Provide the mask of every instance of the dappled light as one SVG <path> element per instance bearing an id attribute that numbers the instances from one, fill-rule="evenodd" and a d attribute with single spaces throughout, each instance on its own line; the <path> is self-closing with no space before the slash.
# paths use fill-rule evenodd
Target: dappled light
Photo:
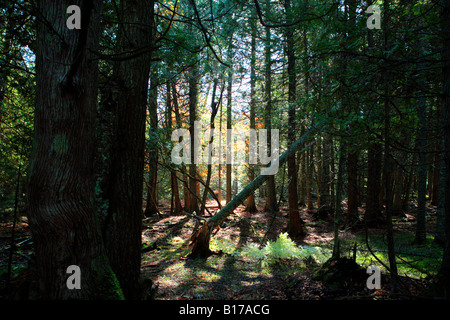
<path id="1" fill-rule="evenodd" d="M 448 300 L 450 282 L 450 0 L 433 1 L 203 0 L 95 0 L 89 1 L 3 0 L 0 9 L 0 300 L 85 300 L 182 301 L 182 307 L 165 306 L 164 316 L 256 315 L 277 318 L 275 306 L 257 300 L 350 300 L 355 301 Z M 215 309 L 205 302 L 220 301 L 256 301 L 238 305 L 219 303 Z M 146 311 L 149 317 L 158 309 L 151 306 Z"/>

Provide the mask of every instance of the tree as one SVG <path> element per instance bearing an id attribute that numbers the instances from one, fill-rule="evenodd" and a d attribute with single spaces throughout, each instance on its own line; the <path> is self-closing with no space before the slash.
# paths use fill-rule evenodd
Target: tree
<path id="1" fill-rule="evenodd" d="M 117 46 L 120 55 L 126 55 L 114 64 L 112 77 L 115 85 L 113 97 L 114 111 L 113 142 L 111 150 L 111 164 L 109 172 L 107 197 L 109 206 L 102 225 L 103 238 L 110 263 L 121 285 L 127 299 L 137 299 L 141 291 L 140 281 L 142 210 L 146 111 L 148 92 L 148 84 L 151 62 L 151 51 L 153 23 L 154 1 L 149 0 L 137 2 L 130 0 L 121 2 L 118 14 L 121 18 L 117 40 Z"/>
<path id="2" fill-rule="evenodd" d="M 288 63 L 287 67 L 288 77 L 288 103 L 289 107 L 288 112 L 288 143 L 292 145 L 295 141 L 295 135 L 297 130 L 296 119 L 296 63 L 294 37 L 294 27 L 288 27 L 285 34 L 287 45 L 287 55 Z M 288 198 L 289 212 L 288 233 L 292 238 L 303 237 L 305 236 L 305 232 L 303 228 L 299 210 L 297 184 L 298 186 L 298 179 L 296 159 L 296 153 L 290 155 L 287 161 L 288 171 Z M 290 0 L 286 0 L 284 5 L 285 5 L 286 14 L 288 17 L 288 21 L 292 20 L 291 4 Z"/>
<path id="3" fill-rule="evenodd" d="M 43 297 L 50 299 L 115 299 L 124 297 L 111 267 L 102 240 L 94 199 L 95 193 L 94 157 L 96 152 L 95 137 L 95 117 L 97 101 L 97 82 L 98 72 L 97 61 L 94 54 L 98 48 L 100 24 L 101 1 L 84 2 L 80 1 L 53 1 L 39 0 L 38 37 L 36 57 L 37 92 L 35 114 L 35 129 L 33 157 L 29 175 L 28 194 L 29 211 L 28 216 L 34 243 L 37 271 L 40 281 L 40 290 Z M 62 14 L 72 3 L 81 7 L 81 31 L 69 30 Z M 75 265 L 82 269 L 81 290 L 69 290 L 66 285 L 67 267 Z"/>
<path id="4" fill-rule="evenodd" d="M 443 114 L 443 128 L 445 133 L 444 137 L 445 155 L 445 164 L 446 168 L 450 168 L 450 61 L 450 0 L 442 0 L 441 15 L 442 57 L 443 64 L 442 71 Z M 446 169 L 445 199 L 445 240 L 444 253 L 440 269 L 438 273 L 436 283 L 437 291 L 441 294 L 447 294 L 450 290 L 450 206 L 450 170 Z"/>
<path id="5" fill-rule="evenodd" d="M 157 200 L 158 172 L 158 116 L 157 112 L 158 104 L 157 100 L 158 98 L 158 83 L 156 66 L 154 64 L 151 69 L 152 77 L 149 93 L 148 110 L 150 123 L 149 134 L 150 145 L 148 149 L 148 162 L 149 166 L 147 190 L 147 201 L 144 213 L 144 215 L 148 217 L 159 213 Z"/>
<path id="6" fill-rule="evenodd" d="M 256 127 L 255 119 L 256 115 L 256 69 L 255 71 L 256 63 L 256 35 L 257 31 L 256 24 L 256 17 L 254 11 L 252 11 L 252 14 L 249 20 L 251 29 L 251 49 L 250 72 L 250 129 L 255 129 Z M 247 199 L 246 211 L 250 213 L 254 213 L 258 211 L 256 206 L 254 193 L 252 192 Z M 255 165 L 249 163 L 248 170 L 248 175 L 249 181 L 253 181 L 255 177 Z"/>
<path id="7" fill-rule="evenodd" d="M 272 151 L 271 140 L 272 118 L 272 49 L 271 30 L 269 27 L 265 27 L 265 93 L 264 102 L 265 106 L 264 113 L 264 124 L 267 131 L 267 148 L 268 156 L 271 156 Z M 274 213 L 278 211 L 278 205 L 276 197 L 275 179 L 274 175 L 270 175 L 267 180 L 266 185 L 267 190 L 266 199 L 264 210 L 270 212 Z M 270 6 L 269 1 L 266 1 L 266 10 L 269 11 Z"/>

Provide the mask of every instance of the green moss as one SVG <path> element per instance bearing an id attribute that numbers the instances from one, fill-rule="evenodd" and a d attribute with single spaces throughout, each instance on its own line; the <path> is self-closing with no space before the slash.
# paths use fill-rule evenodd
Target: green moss
<path id="1" fill-rule="evenodd" d="M 54 151 L 59 154 L 66 154 L 68 150 L 68 143 L 66 137 L 67 136 L 63 133 L 64 134 L 57 134 L 54 139 L 51 148 L 51 150 Z"/>
<path id="2" fill-rule="evenodd" d="M 96 275 L 96 287 L 95 300 L 123 300 L 126 298 L 124 296 L 118 280 L 105 258 L 99 258 L 92 261 L 92 267 Z"/>

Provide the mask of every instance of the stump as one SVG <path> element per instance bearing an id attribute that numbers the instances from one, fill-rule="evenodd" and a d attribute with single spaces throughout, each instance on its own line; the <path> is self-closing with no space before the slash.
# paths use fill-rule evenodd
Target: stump
<path id="1" fill-rule="evenodd" d="M 205 259 L 215 253 L 209 249 L 209 244 L 211 233 L 211 229 L 208 223 L 204 223 L 203 226 L 192 235 L 190 241 L 191 239 L 190 245 L 192 245 L 192 249 L 191 253 L 186 258 L 201 258 Z"/>
<path id="2" fill-rule="evenodd" d="M 313 279 L 321 281 L 329 287 L 334 288 L 365 287 L 367 278 L 366 270 L 356 263 L 354 259 L 346 257 L 338 258 L 332 257 L 324 263 L 314 275 Z"/>

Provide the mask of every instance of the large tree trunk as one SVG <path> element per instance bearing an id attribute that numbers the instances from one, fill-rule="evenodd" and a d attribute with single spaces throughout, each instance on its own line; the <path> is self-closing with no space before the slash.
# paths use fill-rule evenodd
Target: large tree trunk
<path id="1" fill-rule="evenodd" d="M 115 299 L 123 297 L 113 272 L 110 267 L 102 241 L 95 203 L 95 185 L 94 160 L 96 151 L 95 134 L 95 122 L 97 99 L 97 60 L 91 52 L 98 49 L 100 26 L 101 1 L 54 1 L 40 0 L 38 6 L 41 16 L 38 21 L 36 65 L 37 73 L 37 90 L 34 127 L 35 131 L 33 158 L 30 170 L 28 199 L 29 205 L 28 216 L 34 243 L 37 270 L 42 298 L 51 299 Z M 69 5 L 80 5 L 82 19 L 80 31 L 68 30 L 63 14 Z M 77 265 L 81 271 L 81 290 L 69 290 L 65 283 L 69 276 L 66 271 L 70 265 Z"/>
<path id="2" fill-rule="evenodd" d="M 444 253 L 440 269 L 437 276 L 437 284 L 443 294 L 445 293 L 448 297 L 448 292 L 450 292 L 450 169 L 449 171 L 450 165 L 450 0 L 442 0 L 441 23 L 443 43 L 442 57 L 443 65 L 442 73 L 443 79 L 443 121 L 445 153 L 446 176 L 445 193 L 445 238 Z"/>
<path id="3" fill-rule="evenodd" d="M 111 265 L 118 278 L 127 299 L 134 299 L 139 298 L 140 284 L 141 241 L 142 207 L 144 163 L 146 108 L 151 55 L 149 50 L 151 43 L 154 4 L 154 0 L 140 1 L 127 0 L 121 2 L 120 9 L 123 19 L 119 29 L 118 46 L 122 52 L 129 52 L 135 50 L 141 50 L 142 54 L 135 57 L 119 61 L 114 65 L 113 77 L 117 86 L 115 93 L 115 118 L 114 137 L 112 149 L 108 196 L 109 205 L 108 212 L 102 225 L 105 245 Z"/>

